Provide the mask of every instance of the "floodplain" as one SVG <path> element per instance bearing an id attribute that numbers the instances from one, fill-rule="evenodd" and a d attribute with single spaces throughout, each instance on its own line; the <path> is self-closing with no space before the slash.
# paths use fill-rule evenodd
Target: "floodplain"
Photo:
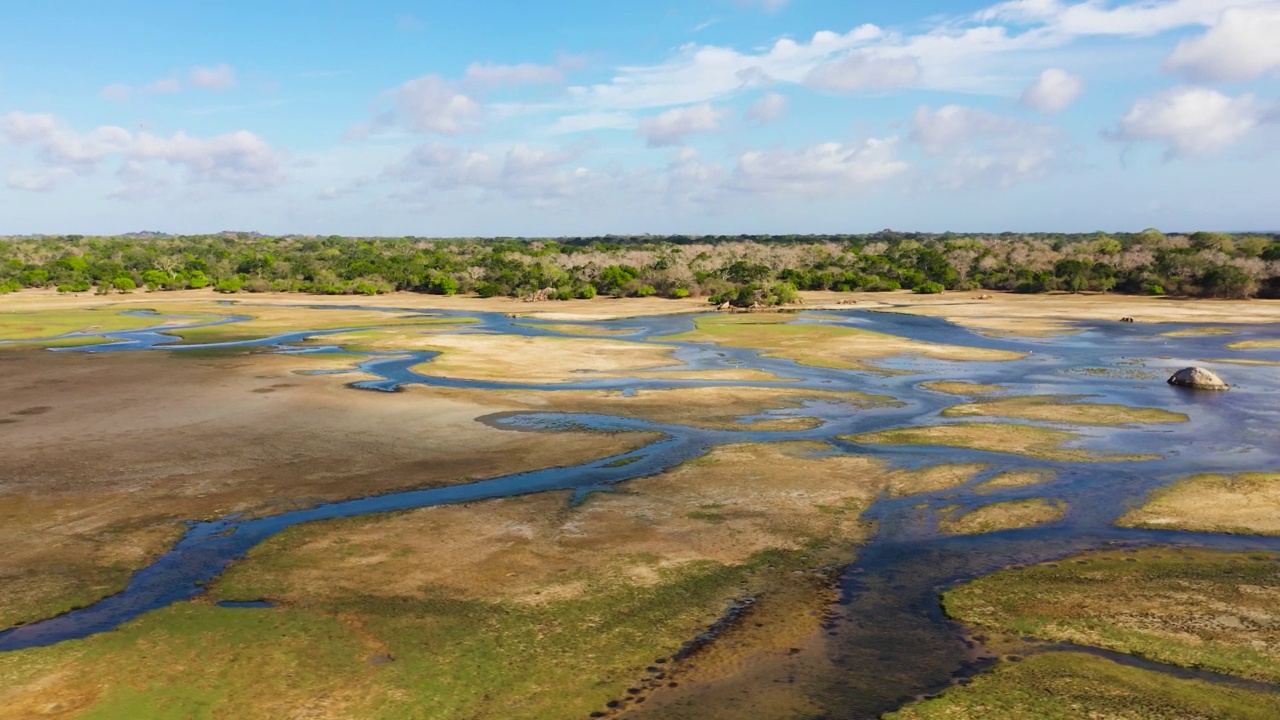
<path id="1" fill-rule="evenodd" d="M 94 298 L 23 291 L 0 302 L 0 542 L 0 718 L 318 718 L 653 718 L 1082 717 L 1273 717 L 1280 709 L 1276 491 L 1280 452 L 1274 441 L 1280 306 L 1266 302 L 1181 302 L 1144 298 L 868 294 L 855 299 L 813 292 L 797 312 L 715 313 L 694 298 L 547 302 L 389 295 L 353 302 L 266 294 L 228 303 L 205 291 Z M 1165 385 L 1169 372 L 1194 363 L 1219 370 L 1234 389 L 1208 396 Z"/>

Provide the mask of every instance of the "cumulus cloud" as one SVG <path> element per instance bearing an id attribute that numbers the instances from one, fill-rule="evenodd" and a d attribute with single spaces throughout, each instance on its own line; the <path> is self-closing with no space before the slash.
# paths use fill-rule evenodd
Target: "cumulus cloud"
<path id="1" fill-rule="evenodd" d="M 1068 108 L 1083 94 L 1085 87 L 1083 79 L 1060 69 L 1046 69 L 1021 95 L 1021 104 L 1045 115 L 1053 115 L 1061 112 Z"/>
<path id="2" fill-rule="evenodd" d="M 777 93 L 768 93 L 750 107 L 747 111 L 745 117 L 750 120 L 762 123 L 768 123 L 779 119 L 785 115 L 789 106 L 789 100 L 784 96 Z"/>
<path id="3" fill-rule="evenodd" d="M 477 101 L 437 75 L 424 75 L 383 94 L 392 101 L 393 109 L 379 118 L 379 124 L 399 124 L 413 132 L 453 135 L 471 128 L 481 114 L 481 106 Z"/>
<path id="4" fill-rule="evenodd" d="M 871 139 L 858 143 L 825 143 L 798 150 L 747 151 L 739 156 L 732 174 L 731 188 L 755 193 L 778 194 L 840 194 L 869 187 L 900 175 L 908 169 L 907 163 L 896 158 L 897 139 Z"/>
<path id="5" fill-rule="evenodd" d="M 1182 41 L 1165 62 L 1165 68 L 1197 81 L 1236 81 L 1251 80 L 1280 67 L 1280 5 L 1269 7 L 1225 10 L 1220 21 L 1202 36 Z"/>
<path id="6" fill-rule="evenodd" d="M 100 94 L 103 99 L 114 102 L 123 102 L 128 100 L 132 94 L 132 89 L 127 85 L 120 83 L 115 83 L 104 87 Z"/>
<path id="7" fill-rule="evenodd" d="M 723 110 L 704 103 L 700 105 L 673 109 L 641 121 L 636 134 L 645 139 L 649 147 L 662 147 L 680 144 L 686 135 L 701 132 L 714 132 L 720 130 L 720 121 L 727 113 Z"/>
<path id="8" fill-rule="evenodd" d="M 133 133 L 121 127 L 103 126 L 84 133 L 72 130 L 53 115 L 12 112 L 0 118 L 0 137 L 14 145 L 34 148 L 42 168 L 9 177 L 9 186 L 32 190 L 47 190 L 75 176 L 94 174 L 105 162 L 120 161 L 122 171 L 129 170 L 133 176 L 141 176 L 140 169 L 147 163 L 158 163 L 182 170 L 188 181 L 218 185 L 235 190 L 251 190 L 275 186 L 283 180 L 285 156 L 252 132 L 243 131 L 202 139 L 180 132 L 168 137 L 145 133 Z"/>
<path id="9" fill-rule="evenodd" d="M 144 88 L 147 92 L 155 94 L 170 94 L 179 92 L 181 89 L 181 83 L 175 78 L 170 77 L 158 80 L 148 85 Z"/>
<path id="10" fill-rule="evenodd" d="M 221 64 L 214 66 L 207 66 L 195 67 L 190 71 L 189 80 L 192 87 L 213 90 L 223 90 L 235 87 L 236 81 L 234 70 L 226 64 Z"/>
<path id="11" fill-rule="evenodd" d="M 1107 135 L 1113 139 L 1129 142 L 1140 141 L 1155 141 L 1166 145 L 1166 158 L 1202 156 L 1219 152 L 1245 138 L 1265 117 L 1265 110 L 1251 94 L 1233 98 L 1213 90 L 1201 88 L 1178 88 L 1155 96 L 1138 100 L 1121 119 L 1116 130 Z"/>
<path id="12" fill-rule="evenodd" d="M 582 146 L 557 149 L 540 149 L 519 142 L 502 151 L 453 148 L 435 142 L 415 147 L 403 160 L 387 169 L 385 175 L 392 179 L 411 182 L 420 188 L 449 191 L 474 191 L 541 202 L 559 198 L 573 197 L 595 185 L 596 173 L 575 164 L 584 150 Z M 401 193 L 406 197 L 421 194 L 420 190 Z"/>
<path id="13" fill-rule="evenodd" d="M 935 110 L 927 106 L 919 107 L 913 117 L 910 139 L 917 144 L 928 154 L 940 158 L 941 163 L 934 179 L 941 186 L 954 189 L 975 185 L 1005 187 L 1046 177 L 1060 161 L 1066 139 L 1062 132 L 1052 127 L 1030 123 L 973 108 L 956 105 L 948 105 Z"/>
<path id="14" fill-rule="evenodd" d="M 804 79 L 803 84 L 816 89 L 838 92 L 852 92 L 860 90 L 882 90 L 909 86 L 915 84 L 921 75 L 921 67 L 918 60 L 912 57 L 882 57 L 866 51 L 852 53 L 833 61 L 820 64 L 812 68 Z"/>

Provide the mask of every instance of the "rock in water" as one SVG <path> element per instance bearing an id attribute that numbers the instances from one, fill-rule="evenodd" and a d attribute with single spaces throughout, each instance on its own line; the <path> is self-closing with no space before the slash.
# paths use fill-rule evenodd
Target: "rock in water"
<path id="1" fill-rule="evenodd" d="M 1199 389 L 1212 390 L 1226 390 L 1230 387 L 1215 373 L 1205 368 L 1193 367 L 1180 370 L 1167 380 L 1169 384 Z"/>

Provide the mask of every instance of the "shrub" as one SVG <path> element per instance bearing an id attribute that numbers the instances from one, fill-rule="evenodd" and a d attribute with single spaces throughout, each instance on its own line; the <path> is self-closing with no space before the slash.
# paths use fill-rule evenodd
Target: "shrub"
<path id="1" fill-rule="evenodd" d="M 114 279 L 111 284 L 119 293 L 128 293 L 137 289 L 137 286 L 135 282 L 132 278 L 125 276 L 121 276 Z"/>
<path id="2" fill-rule="evenodd" d="M 945 292 L 945 287 L 941 283 L 933 282 L 929 282 L 916 286 L 912 291 L 918 294 L 939 294 Z"/>
<path id="3" fill-rule="evenodd" d="M 668 296 L 673 299 L 682 299 L 690 296 L 690 291 L 686 288 L 678 287 L 671 290 Z"/>
<path id="4" fill-rule="evenodd" d="M 214 288 L 216 292 L 229 294 L 240 292 L 244 282 L 238 277 L 232 277 L 217 282 Z"/>

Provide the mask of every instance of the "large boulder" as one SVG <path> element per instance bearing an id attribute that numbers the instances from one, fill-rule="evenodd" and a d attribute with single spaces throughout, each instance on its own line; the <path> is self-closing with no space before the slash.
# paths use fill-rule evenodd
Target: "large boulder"
<path id="1" fill-rule="evenodd" d="M 1198 367 L 1191 367 L 1179 371 L 1167 380 L 1169 384 L 1197 389 L 1212 390 L 1226 390 L 1230 387 L 1216 374 L 1210 370 Z"/>

